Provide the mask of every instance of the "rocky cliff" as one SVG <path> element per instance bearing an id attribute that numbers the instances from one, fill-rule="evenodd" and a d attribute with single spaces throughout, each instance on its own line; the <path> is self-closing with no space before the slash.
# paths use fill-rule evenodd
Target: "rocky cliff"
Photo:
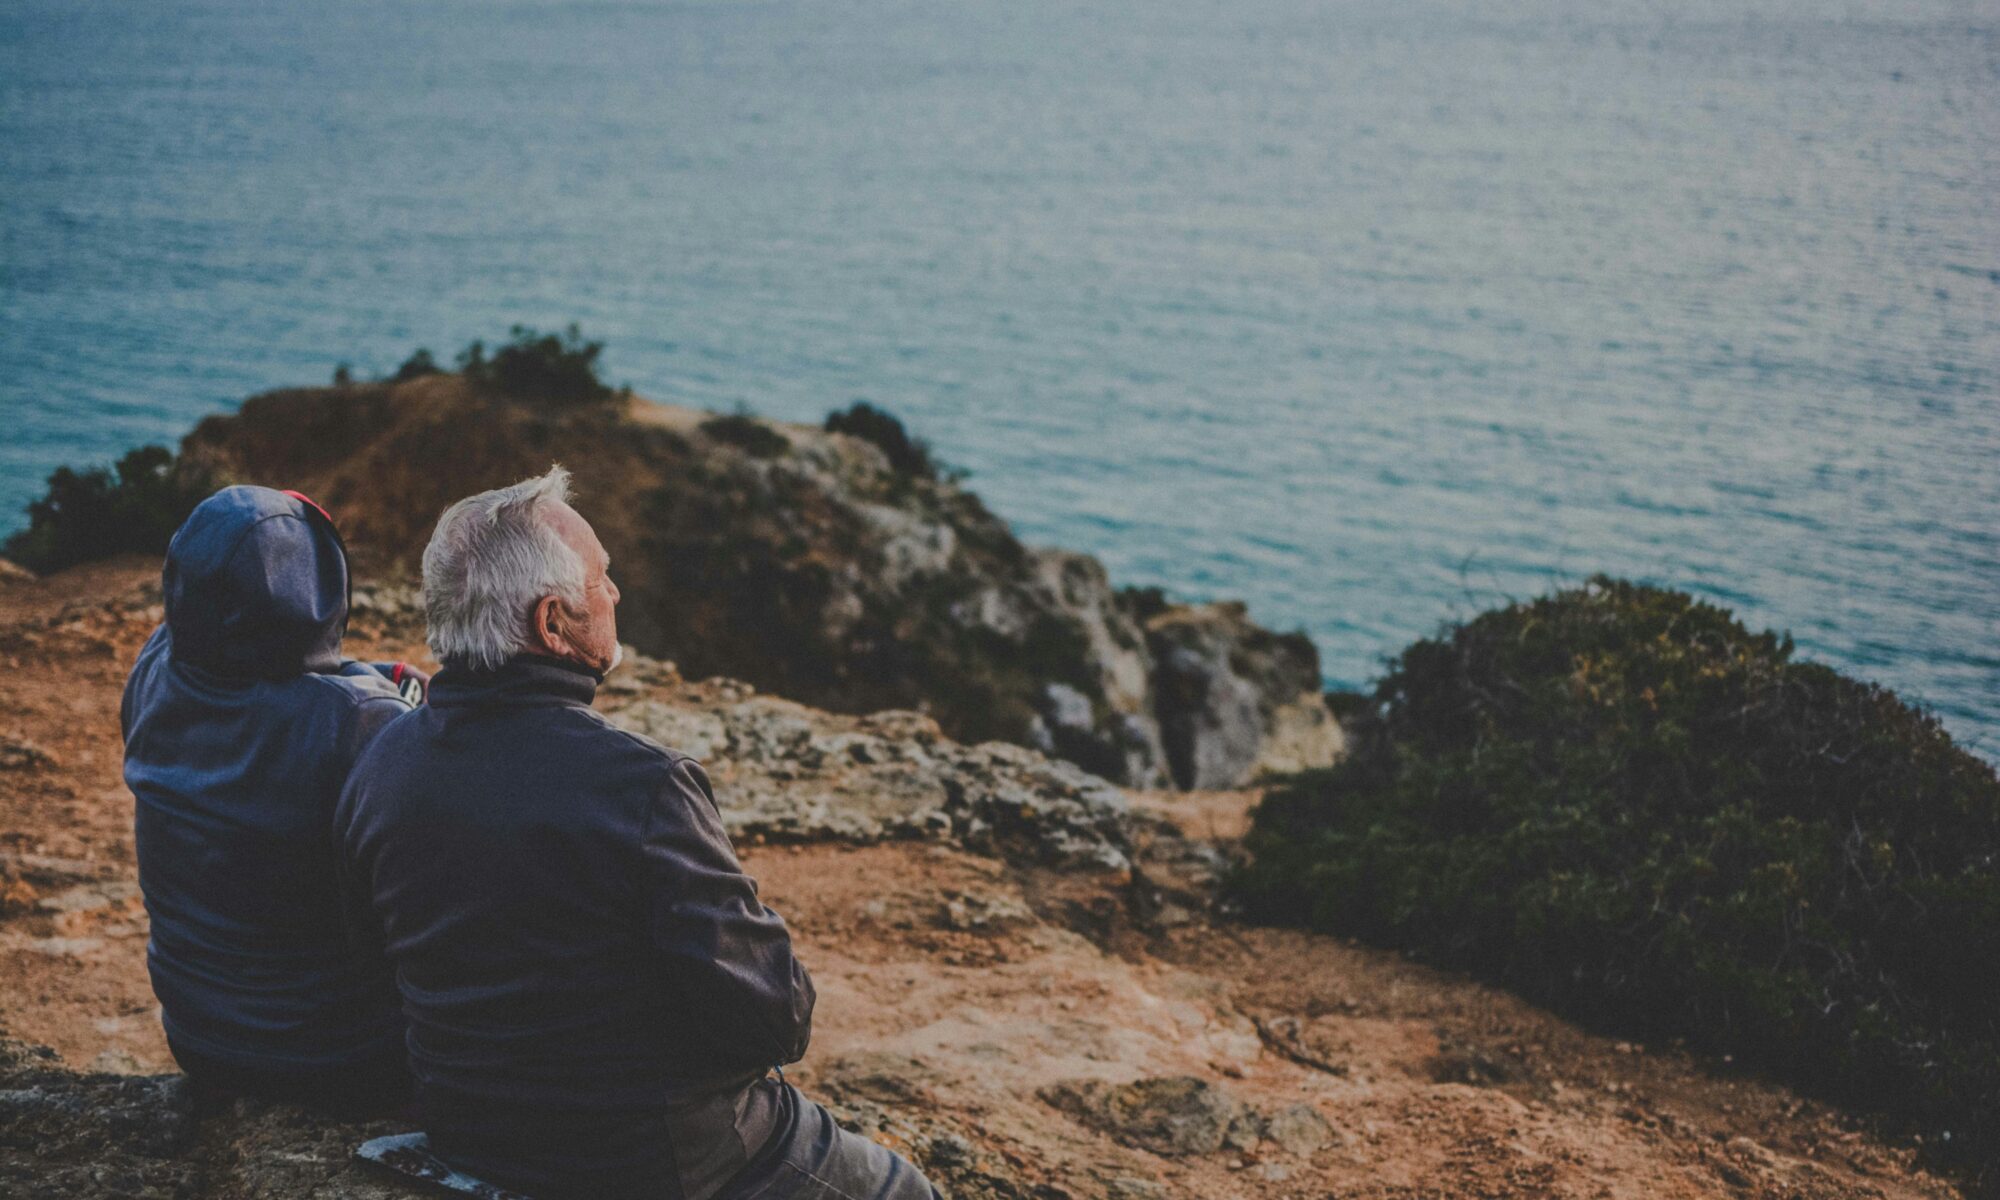
<path id="1" fill-rule="evenodd" d="M 892 708 L 923 710 L 960 741 L 1000 739 L 1037 747 L 1120 783 L 1206 788 L 1236 786 L 1264 768 L 1326 764 L 1340 752 L 1340 730 L 1320 699 L 1317 654 L 1303 634 L 1276 635 L 1253 624 L 1240 605 L 1174 605 L 1155 594 L 1116 590 L 1091 556 L 1027 546 L 956 479 L 858 435 L 661 405 L 621 393 L 579 405 L 505 394 L 460 375 L 432 374 L 412 380 L 271 393 L 250 399 L 237 414 L 206 419 L 184 442 L 183 456 L 230 479 L 305 489 L 334 510 L 363 563 L 386 567 L 413 563 L 442 507 L 469 492 L 514 481 L 559 460 L 576 474 L 580 509 L 601 532 L 626 598 L 620 613 L 624 635 L 647 653 L 678 662 L 690 676 L 730 675 L 819 707 L 855 713 Z"/>

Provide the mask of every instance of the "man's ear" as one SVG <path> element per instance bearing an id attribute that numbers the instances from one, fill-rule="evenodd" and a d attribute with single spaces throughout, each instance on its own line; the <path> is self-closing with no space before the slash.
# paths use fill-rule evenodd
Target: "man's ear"
<path id="1" fill-rule="evenodd" d="M 538 601 L 531 615 L 531 637 L 540 653 L 553 657 L 566 657 L 572 651 L 567 635 L 567 622 L 558 597 L 550 595 Z"/>

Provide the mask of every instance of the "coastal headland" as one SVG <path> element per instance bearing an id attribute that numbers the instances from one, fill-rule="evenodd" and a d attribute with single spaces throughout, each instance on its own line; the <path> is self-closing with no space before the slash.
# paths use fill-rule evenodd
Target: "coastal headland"
<path id="1" fill-rule="evenodd" d="M 721 673 L 832 711 L 921 708 L 957 739 L 1019 741 L 1133 786 L 1234 787 L 1265 771 L 1326 765 L 1340 753 L 1340 728 L 1322 702 L 1318 655 L 1307 637 L 1264 630 L 1237 603 L 1175 604 L 1154 591 L 1117 588 L 1092 556 L 1022 544 L 1007 525 L 883 413 L 854 433 L 665 405 L 601 388 L 554 400 L 546 384 L 513 390 L 464 373 L 428 372 L 409 379 L 270 393 L 201 423 L 183 443 L 182 463 L 213 478 L 302 489 L 336 512 L 357 560 L 370 570 L 409 574 L 439 512 L 456 498 L 564 463 L 576 474 L 580 509 L 602 533 L 623 592 L 620 627 L 631 643 L 697 677 Z"/>

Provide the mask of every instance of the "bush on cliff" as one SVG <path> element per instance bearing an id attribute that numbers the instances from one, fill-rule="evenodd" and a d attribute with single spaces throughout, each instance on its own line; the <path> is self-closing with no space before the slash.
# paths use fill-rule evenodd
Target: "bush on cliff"
<path id="1" fill-rule="evenodd" d="M 398 368 L 390 378 L 391 383 L 400 383 L 441 373 L 442 369 L 427 348 L 419 347 Z"/>
<path id="2" fill-rule="evenodd" d="M 458 366 L 467 379 L 512 397 L 558 405 L 585 405 L 609 400 L 616 394 L 599 378 L 597 364 L 604 344 L 583 339 L 574 323 L 561 334 L 545 334 L 524 326 L 513 326 L 509 341 L 495 349 L 489 359 L 483 342 L 475 341 L 459 355 Z M 416 360 L 415 356 L 402 368 L 407 371 Z"/>
<path id="3" fill-rule="evenodd" d="M 701 432 L 717 441 L 737 447 L 753 457 L 768 458 L 779 456 L 791 450 L 790 440 L 746 411 L 712 417 L 701 424 Z"/>
<path id="4" fill-rule="evenodd" d="M 1790 638 L 1749 631 L 1723 610 L 1681 594 L 1598 577 L 1584 587 L 1489 613 L 1407 648 L 1378 686 L 1341 765 L 1294 777 L 1265 799 L 1248 842 L 1255 860 L 1237 881 L 1251 913 L 1363 937 L 1492 978 L 1586 1020 L 1652 1034 L 1682 1036 L 1840 1098 L 1903 1117 L 1946 1138 L 1926 1139 L 1961 1162 L 2000 1161 L 2000 1009 L 1991 974 L 2000 957 L 2000 783 L 1991 767 L 1953 745 L 1933 717 L 1877 687 L 1795 659 Z"/>
<path id="5" fill-rule="evenodd" d="M 898 473 L 925 478 L 936 478 L 937 467 L 927 443 L 911 436 L 899 418 L 865 401 L 856 401 L 848 409 L 831 411 L 826 418 L 823 426 L 827 431 L 855 436 L 872 443 L 884 452 L 892 469 Z"/>
<path id="6" fill-rule="evenodd" d="M 7 557 L 38 572 L 47 572 L 125 552 L 161 553 L 191 510 L 215 488 L 209 474 L 181 461 L 167 448 L 156 445 L 131 450 L 112 469 L 59 467 L 49 478 L 46 496 L 28 505 L 29 526 L 8 538 L 2 549 Z"/>

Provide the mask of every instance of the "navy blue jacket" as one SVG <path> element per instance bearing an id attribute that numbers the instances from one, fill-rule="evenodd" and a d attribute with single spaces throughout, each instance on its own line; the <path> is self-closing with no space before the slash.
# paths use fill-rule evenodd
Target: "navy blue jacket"
<path id="1" fill-rule="evenodd" d="M 230 487 L 203 501 L 173 537 L 163 575 L 165 622 L 149 639 L 128 679 L 121 711 L 126 748 L 125 778 L 136 799 L 135 837 L 141 887 L 152 923 L 147 962 L 167 1033 L 175 1048 L 235 1069 L 282 1074 L 338 1070 L 392 1053 L 404 1034 L 391 976 L 379 954 L 358 949 L 348 934 L 331 818 L 339 790 L 363 745 L 408 707 L 387 677 L 339 655 L 348 607 L 348 569 L 338 536 L 324 515 L 292 496 L 266 488 Z"/>
<path id="2" fill-rule="evenodd" d="M 427 705 L 387 728 L 356 764 L 335 817 L 355 889 L 372 903 L 406 1005 L 411 1069 L 425 1126 L 443 1156 L 487 1179 L 538 1196 L 698 1195 L 748 1162 L 769 1132 L 772 1114 L 745 1111 L 768 1091 L 751 1087 L 771 1066 L 798 1060 L 809 1040 L 814 991 L 781 919 L 764 905 L 730 849 L 706 775 L 696 761 L 614 726 L 590 708 L 598 677 L 571 664 L 524 656 L 495 671 L 471 672 L 448 666 L 433 679 Z"/>

